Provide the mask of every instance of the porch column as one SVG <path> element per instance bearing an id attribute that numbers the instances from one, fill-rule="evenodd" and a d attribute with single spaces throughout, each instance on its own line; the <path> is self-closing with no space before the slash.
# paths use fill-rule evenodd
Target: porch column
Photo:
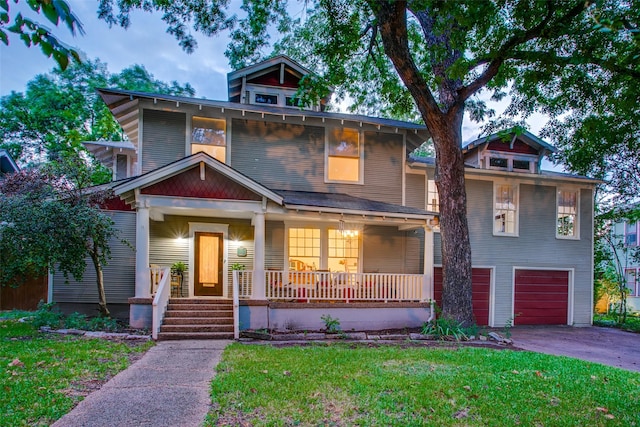
<path id="1" fill-rule="evenodd" d="M 150 288 L 149 255 L 149 207 L 144 203 L 138 202 L 136 216 L 136 266 L 135 297 L 151 297 Z"/>
<path id="2" fill-rule="evenodd" d="M 433 277 L 434 267 L 434 254 L 433 233 L 433 229 L 428 226 L 423 227 L 425 231 L 424 236 L 425 236 L 424 249 L 424 278 L 422 288 L 422 300 L 425 301 L 434 299 Z"/>
<path id="3" fill-rule="evenodd" d="M 263 212 L 256 212 L 253 217 L 254 235 L 254 255 L 253 266 L 252 289 L 252 299 L 263 300 L 266 298 L 265 287 L 265 216 Z"/>

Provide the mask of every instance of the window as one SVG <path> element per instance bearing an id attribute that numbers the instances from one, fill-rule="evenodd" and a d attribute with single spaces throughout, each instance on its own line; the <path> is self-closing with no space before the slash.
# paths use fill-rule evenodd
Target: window
<path id="1" fill-rule="evenodd" d="M 320 269 L 320 257 L 321 253 L 320 240 L 320 229 L 312 228 L 289 228 L 289 265 L 291 270 L 300 271 Z"/>
<path id="2" fill-rule="evenodd" d="M 327 181 L 358 183 L 361 182 L 360 162 L 361 150 L 359 138 L 360 134 L 356 129 L 344 128 L 333 128 L 328 131 L 326 174 Z"/>
<path id="3" fill-rule="evenodd" d="M 435 212 L 439 212 L 439 197 L 436 186 L 434 180 L 428 180 L 427 185 L 427 203 L 426 210 Z"/>
<path id="4" fill-rule="evenodd" d="M 494 234 L 499 235 L 517 235 L 518 200 L 518 186 L 500 184 L 494 186 Z"/>
<path id="5" fill-rule="evenodd" d="M 498 158 L 492 157 L 489 159 L 489 163 L 490 167 L 507 169 L 508 167 L 508 159 L 504 158 Z"/>
<path id="6" fill-rule="evenodd" d="M 320 270 L 336 272 L 359 272 L 362 229 L 355 226 L 347 226 L 343 231 L 327 225 L 322 225 L 317 227 L 302 227 L 296 226 L 288 228 L 288 259 L 290 271 L 311 271 Z"/>
<path id="7" fill-rule="evenodd" d="M 256 93 L 255 96 L 255 103 L 258 104 L 262 104 L 277 105 L 278 103 L 278 96 L 276 95 L 272 95 Z"/>
<path id="8" fill-rule="evenodd" d="M 557 190 L 557 212 L 556 237 L 561 238 L 578 238 L 578 203 L 579 195 L 578 191 Z"/>
<path id="9" fill-rule="evenodd" d="M 192 121 L 191 154 L 199 152 L 203 152 L 211 156 L 224 163 L 226 160 L 226 121 L 221 119 L 217 119 L 193 116 Z"/>
<path id="10" fill-rule="evenodd" d="M 115 179 L 117 180 L 124 179 L 129 177 L 129 156 L 122 154 L 116 154 L 115 171 Z"/>
<path id="11" fill-rule="evenodd" d="M 638 277 L 638 271 L 634 268 L 629 269 L 625 270 L 626 285 L 628 289 L 628 296 L 640 296 L 640 291 L 637 287 L 638 283 L 637 279 Z"/>
<path id="12" fill-rule="evenodd" d="M 625 222 L 625 246 L 638 246 L 638 241 L 637 237 L 638 233 L 638 222 L 631 223 Z"/>
<path id="13" fill-rule="evenodd" d="M 344 230 L 328 229 L 328 267 L 330 271 L 358 272 L 359 245 L 359 240 L 360 234 L 358 230 Z"/>
<path id="14" fill-rule="evenodd" d="M 286 106 L 295 107 L 302 107 L 304 106 L 301 99 L 297 97 L 287 96 L 285 98 L 285 104 Z"/>
<path id="15" fill-rule="evenodd" d="M 518 160 L 514 159 L 513 162 L 513 169 L 524 170 L 529 171 L 530 169 L 530 163 L 532 162 L 525 160 Z"/>

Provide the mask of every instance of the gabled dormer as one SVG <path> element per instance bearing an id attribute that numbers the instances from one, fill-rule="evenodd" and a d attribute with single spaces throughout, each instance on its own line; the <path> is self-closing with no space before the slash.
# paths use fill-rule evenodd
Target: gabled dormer
<path id="1" fill-rule="evenodd" d="M 556 151 L 554 147 L 527 131 L 495 134 L 472 141 L 463 147 L 463 154 L 467 165 L 482 169 L 487 169 L 526 173 L 540 173 L 540 165 L 544 157 Z"/>
<path id="2" fill-rule="evenodd" d="M 245 104 L 267 105 L 277 107 L 299 108 L 299 99 L 295 96 L 303 76 L 313 74 L 311 71 L 284 55 L 279 55 L 267 60 L 232 72 L 227 75 L 229 101 Z M 324 111 L 327 101 L 332 94 L 328 94 L 325 98 L 321 99 L 314 105 L 304 108 L 313 111 Z"/>

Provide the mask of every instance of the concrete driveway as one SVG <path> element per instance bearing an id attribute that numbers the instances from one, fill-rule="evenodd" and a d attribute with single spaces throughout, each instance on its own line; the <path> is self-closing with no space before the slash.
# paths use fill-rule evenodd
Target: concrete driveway
<path id="1" fill-rule="evenodd" d="M 511 329 L 511 337 L 514 347 L 531 351 L 555 355 L 562 355 L 612 366 L 628 370 L 640 372 L 640 335 L 611 328 L 593 327 L 547 326 L 516 326 Z"/>

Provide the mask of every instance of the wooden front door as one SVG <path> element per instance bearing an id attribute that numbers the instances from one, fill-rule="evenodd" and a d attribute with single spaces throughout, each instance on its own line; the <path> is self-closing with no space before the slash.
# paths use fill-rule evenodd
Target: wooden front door
<path id="1" fill-rule="evenodd" d="M 196 232 L 194 237 L 195 239 L 195 257 L 194 296 L 223 296 L 223 271 L 224 267 L 223 262 L 223 242 L 224 238 L 222 233 Z"/>

